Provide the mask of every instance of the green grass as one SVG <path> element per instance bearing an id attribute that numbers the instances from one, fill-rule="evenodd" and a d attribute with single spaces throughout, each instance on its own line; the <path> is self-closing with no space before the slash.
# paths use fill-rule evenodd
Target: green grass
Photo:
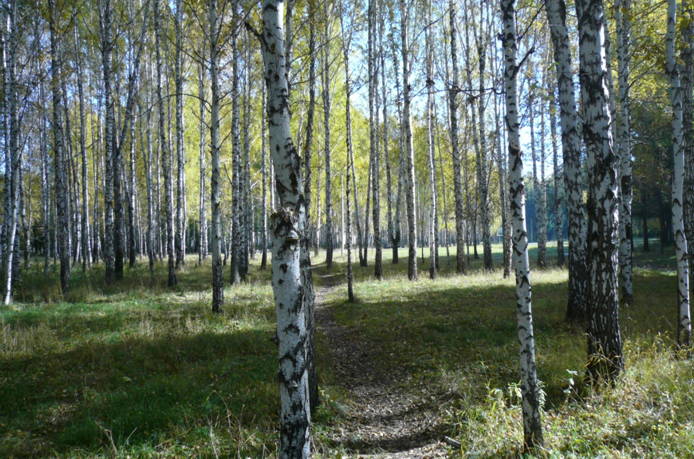
<path id="1" fill-rule="evenodd" d="M 181 456 L 188 448 L 196 456 L 237 455 L 260 457 L 273 451 L 277 424 L 276 347 L 269 340 L 274 331 L 274 309 L 268 271 L 260 272 L 255 265 L 247 284 L 225 288 L 225 312 L 219 316 L 210 313 L 209 266 L 195 267 L 193 257 L 179 274 L 180 286 L 170 292 L 159 284 L 151 287 L 145 266 L 126 271 L 123 282 L 105 289 L 102 279 L 103 271 L 97 268 L 85 275 L 76 268 L 68 303 L 50 297 L 56 290 L 56 275 L 43 276 L 42 268 L 25 273 L 18 303 L 0 312 L 0 352 L 0 457 L 59 456 L 89 457 L 133 454 L 139 456 Z M 157 266 L 157 279 L 164 279 L 164 265 Z"/>
<path id="2" fill-rule="evenodd" d="M 179 286 L 172 290 L 165 288 L 165 265 L 157 264 L 155 285 L 151 285 L 146 262 L 126 271 L 124 281 L 105 287 L 102 266 L 83 274 L 80 268 L 74 269 L 71 294 L 62 299 L 55 269 L 46 274 L 38 264 L 25 271 L 15 304 L 0 310 L 0 457 L 276 457 L 278 412 L 276 345 L 269 341 L 275 326 L 269 270 L 260 271 L 255 261 L 246 284 L 226 287 L 224 314 L 211 314 L 210 265 L 196 266 L 193 256 L 178 275 Z M 364 338 L 373 341 L 385 368 L 404 370 L 412 377 L 407 382 L 429 392 L 450 435 L 462 442 L 464 457 L 518 457 L 522 434 L 517 386 L 518 378 L 514 280 L 480 272 L 481 260 L 473 261 L 468 276 L 455 276 L 453 251 L 449 268 L 442 248 L 439 279 L 428 280 L 428 250 L 423 264 L 419 257 L 420 279 L 416 284 L 406 279 L 406 250 L 400 250 L 401 264 L 390 263 L 391 250 L 384 250 L 384 281 L 373 281 L 373 250 L 367 267 L 355 266 L 357 304 L 347 304 L 345 282 L 337 286 L 328 300 L 339 323 L 359 330 Z M 539 378 L 546 394 L 544 420 L 547 457 L 692 457 L 694 453 L 694 376 L 690 360 L 675 356 L 671 336 L 676 321 L 674 261 L 671 247 L 661 256 L 658 246 L 646 255 L 636 246 L 635 303 L 620 310 L 627 372 L 615 386 L 594 394 L 581 385 L 586 348 L 583 329 L 564 324 L 567 271 L 559 268 L 531 271 Z M 349 401 L 325 360 L 327 342 L 319 335 L 319 365 L 324 399 L 348 406 Z M 320 448 L 323 434 L 340 426 L 340 415 L 329 402 L 314 418 L 314 439 Z M 332 272 L 342 278 L 346 266 L 338 248 Z M 313 259 L 319 273 L 326 273 L 323 253 Z M 548 264 L 554 264 L 555 248 L 548 248 Z M 495 264 L 501 261 L 500 247 L 494 246 Z M 531 246 L 531 261 L 537 257 Z"/>

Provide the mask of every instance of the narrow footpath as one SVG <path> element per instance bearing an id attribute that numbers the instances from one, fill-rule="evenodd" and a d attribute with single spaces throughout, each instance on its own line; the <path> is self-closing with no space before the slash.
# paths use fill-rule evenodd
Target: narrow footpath
<path id="1" fill-rule="evenodd" d="M 337 323 L 329 299 L 335 289 L 343 288 L 344 276 L 330 273 L 318 266 L 313 273 L 317 286 L 315 292 L 315 314 L 318 332 L 327 343 L 328 353 L 325 360 L 335 376 L 336 383 L 348 396 L 347 406 L 338 408 L 343 412 L 345 422 L 329 434 L 329 446 L 335 448 L 344 447 L 355 458 L 434 459 L 451 457 L 447 446 L 440 441 L 444 435 L 435 397 L 430 397 L 425 387 L 412 387 L 407 371 L 389 371 L 381 361 L 374 344 L 368 341 L 356 330 L 350 329 Z"/>

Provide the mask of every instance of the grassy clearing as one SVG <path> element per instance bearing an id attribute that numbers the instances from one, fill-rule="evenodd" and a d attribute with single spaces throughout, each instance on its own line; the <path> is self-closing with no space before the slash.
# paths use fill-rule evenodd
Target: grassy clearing
<path id="1" fill-rule="evenodd" d="M 178 276 L 180 285 L 170 292 L 161 281 L 151 286 L 146 265 L 127 270 L 123 282 L 106 288 L 100 266 L 87 273 L 74 270 L 71 295 L 60 298 L 57 273 L 35 266 L 25 273 L 17 304 L 0 310 L 0 457 L 275 457 L 278 402 L 276 382 L 276 347 L 269 340 L 275 327 L 269 272 L 252 265 L 248 284 L 225 288 L 226 306 L 223 315 L 210 314 L 210 264 L 197 267 L 193 256 Z M 338 322 L 359 330 L 363 337 L 377 344 L 384 367 L 406 369 L 411 377 L 406 383 L 434 400 L 450 434 L 463 443 L 463 457 L 518 457 L 522 434 L 517 386 L 518 380 L 514 280 L 481 273 L 481 261 L 473 261 L 468 277 L 454 276 L 442 249 L 440 278 L 428 281 L 427 263 L 420 263 L 420 282 L 406 280 L 406 250 L 400 250 L 401 264 L 390 264 L 390 250 L 384 250 L 385 281 L 373 281 L 373 251 L 367 267 L 355 267 L 357 304 L 346 303 L 346 285 L 337 285 L 329 301 Z M 694 457 L 694 376 L 691 361 L 673 355 L 670 334 L 675 324 L 675 283 L 670 250 L 661 255 L 657 247 L 649 254 L 636 253 L 635 304 L 621 310 L 627 372 L 617 385 L 596 395 L 580 385 L 586 351 L 583 330 L 563 323 L 567 271 L 554 268 L 532 274 L 539 377 L 544 383 L 547 457 Z M 340 414 L 335 407 L 351 404 L 330 370 L 325 341 L 318 339 L 324 400 L 330 400 L 314 419 L 314 440 L 321 451 L 323 433 L 340 428 Z M 345 267 L 338 251 L 333 273 L 344 274 Z M 165 280 L 165 265 L 157 265 L 157 280 Z M 322 253 L 314 262 L 325 273 Z M 495 263 L 500 263 L 499 247 L 495 247 Z M 320 457 L 335 457 L 327 449 Z M 554 250 L 547 250 L 552 264 Z"/>

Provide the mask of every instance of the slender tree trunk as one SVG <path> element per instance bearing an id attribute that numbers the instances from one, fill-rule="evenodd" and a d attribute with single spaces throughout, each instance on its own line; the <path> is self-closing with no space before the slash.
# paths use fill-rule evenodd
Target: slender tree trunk
<path id="1" fill-rule="evenodd" d="M 415 213 L 415 182 L 414 151 L 411 116 L 411 88 L 409 79 L 411 70 L 408 29 L 409 11 L 407 11 L 406 0 L 399 0 L 400 4 L 401 28 L 401 47 L 403 67 L 403 115 L 405 139 L 406 171 L 407 180 L 406 187 L 406 193 L 408 228 L 408 279 L 413 280 L 418 280 L 417 267 L 417 225 Z"/>
<path id="2" fill-rule="evenodd" d="M 682 6 L 681 10 L 683 15 L 681 58 L 682 63 L 681 70 L 681 78 L 683 113 L 683 146 L 685 162 L 685 171 L 683 195 L 684 201 L 685 234 L 687 241 L 694 241 L 694 123 L 693 119 L 694 105 L 694 95 L 693 91 L 694 81 L 694 21 L 694 11 L 690 0 L 682 0 Z M 629 36 L 630 22 L 625 18 L 622 33 L 624 43 L 625 61 L 625 71 L 628 81 L 629 52 Z M 694 289 L 694 260 L 690 255 L 689 259 L 689 290 Z M 627 8 L 631 4 L 625 3 L 623 7 Z"/>
<path id="3" fill-rule="evenodd" d="M 175 95 L 176 113 L 176 147 L 177 169 L 176 208 L 175 223 L 176 227 L 175 234 L 175 241 L 176 257 L 175 264 L 176 270 L 185 263 L 185 218 L 184 214 L 185 178 L 184 130 L 183 101 L 183 51 L 182 32 L 183 10 L 182 0 L 175 0 L 175 11 L 174 20 L 175 42 L 174 73 L 176 97 Z"/>
<path id="4" fill-rule="evenodd" d="M 569 277 L 568 286 L 568 299 L 566 317 L 568 321 L 580 322 L 584 319 L 587 300 L 586 228 L 585 224 L 582 187 L 580 141 L 577 126 L 577 118 L 570 44 L 566 22 L 566 8 L 564 0 L 546 0 L 546 10 L 551 32 L 556 66 L 560 109 L 560 120 L 562 135 L 563 162 L 568 222 Z"/>
<path id="5" fill-rule="evenodd" d="M 261 137 L 261 163 L 262 185 L 262 235 L 262 252 L 260 270 L 265 269 L 267 265 L 267 252 L 268 246 L 267 233 L 268 229 L 267 220 L 267 192 L 268 176 L 266 139 L 267 137 L 266 96 L 266 89 L 264 84 L 261 84 L 262 90 L 261 94 L 262 102 Z"/>
<path id="6" fill-rule="evenodd" d="M 465 257 L 465 241 L 463 187 L 461 174 L 460 153 L 458 135 L 458 94 L 461 90 L 459 86 L 459 74 L 457 50 L 457 43 L 458 33 L 455 4 L 453 0 L 449 0 L 450 46 L 450 52 L 452 64 L 452 78 L 448 93 L 451 147 L 453 162 L 453 174 L 455 201 L 456 235 L 456 269 L 459 274 L 465 274 L 467 269 Z"/>
<path id="7" fill-rule="evenodd" d="M 262 40 L 266 82 L 268 90 L 268 122 L 270 130 L 270 150 L 275 164 L 281 210 L 273 214 L 272 223 L 273 245 L 273 286 L 275 298 L 279 344 L 281 414 L 280 419 L 280 459 L 306 458 L 310 456 L 310 400 L 307 368 L 304 342 L 307 338 L 305 312 L 305 285 L 300 266 L 301 254 L 300 237 L 307 225 L 300 158 L 291 139 L 289 120 L 289 106 L 285 65 L 282 1 L 265 0 L 263 14 L 265 29 Z"/>
<path id="8" fill-rule="evenodd" d="M 373 204 L 373 237 L 375 249 L 374 272 L 375 279 L 381 279 L 383 275 L 382 260 L 382 251 L 380 233 L 380 157 L 378 143 L 378 110 L 377 106 L 378 70 L 376 38 L 378 34 L 377 29 L 377 0 L 369 0 L 368 21 L 369 34 L 368 45 L 369 100 L 369 120 L 370 142 L 371 173 Z"/>
<path id="9" fill-rule="evenodd" d="M 5 215 L 7 233 L 4 239 L 5 245 L 3 252 L 5 283 L 3 303 L 7 306 L 12 300 L 12 293 L 16 279 L 14 266 L 19 257 L 17 240 L 20 199 L 20 179 L 22 163 L 22 152 L 20 148 L 20 137 L 17 65 L 19 42 L 17 23 L 18 6 L 15 0 L 11 0 L 6 4 L 7 38 L 5 49 L 5 77 L 6 117 L 10 119 L 4 123 L 9 133 L 9 144 L 5 151 L 10 153 L 6 161 L 5 180 L 9 180 L 9 206 Z M 64 232 L 60 239 L 61 263 L 61 291 L 65 294 L 69 291 L 70 265 L 69 216 L 67 206 L 67 188 L 66 175 L 63 166 L 64 158 L 59 110 L 61 102 L 60 85 L 60 63 L 58 59 L 58 40 L 55 21 L 57 14 L 54 8 L 50 16 L 51 61 L 53 93 L 53 119 L 55 162 L 55 189 L 57 199 L 63 198 L 62 202 L 58 201 L 58 223 Z"/>
<path id="10" fill-rule="evenodd" d="M 588 208 L 588 263 L 589 283 L 587 309 L 588 354 L 587 377 L 591 382 L 614 379 L 623 369 L 622 346 L 619 325 L 617 270 L 618 229 L 617 214 L 617 178 L 613 151 L 607 75 L 604 35 L 602 31 L 604 20 L 604 9 L 602 0 L 593 1 L 579 0 L 577 4 L 579 32 L 580 77 L 583 114 L 583 135 L 588 157 L 587 165 L 590 172 L 590 182 Z"/>
<path id="11" fill-rule="evenodd" d="M 426 37 L 426 80 L 427 88 L 426 123 L 427 146 L 429 173 L 430 199 L 429 214 L 430 221 L 429 236 L 429 248 L 430 252 L 429 263 L 429 274 L 431 279 L 435 279 L 437 272 L 436 253 L 437 251 L 436 240 L 437 199 L 436 184 L 433 127 L 433 58 L 433 43 L 431 33 L 431 27 L 427 26 L 425 30 Z M 427 24 L 432 24 L 432 2 L 429 0 L 426 5 L 427 13 Z"/>
<path id="12" fill-rule="evenodd" d="M 200 54 L 202 58 L 198 68 L 198 91 L 200 118 L 199 133 L 200 131 L 199 151 L 200 183 L 199 208 L 199 248 L 198 261 L 200 265 L 207 257 L 207 250 L 208 246 L 207 235 L 207 186 L 206 188 L 207 176 L 206 141 L 205 129 L 206 101 L 205 97 L 206 93 L 205 89 L 207 69 L 205 68 L 206 48 L 206 41 L 203 37 Z"/>
<path id="13" fill-rule="evenodd" d="M 151 131 L 152 131 L 151 118 L 152 110 L 147 110 L 146 129 L 146 142 L 142 142 L 142 107 L 140 107 L 140 133 L 142 149 L 146 148 L 146 152 L 143 156 L 147 195 L 147 252 L 151 281 L 153 284 L 155 282 L 154 267 L 155 243 L 154 226 L 152 180 L 152 167 L 153 157 Z M 151 101 L 151 97 L 147 100 Z"/>
<path id="14" fill-rule="evenodd" d="M 82 237 L 83 271 L 91 268 L 92 260 L 92 256 L 89 244 L 91 236 L 89 217 L 88 169 L 86 142 L 86 123 L 84 105 L 83 71 L 82 64 L 82 55 L 80 50 L 76 50 L 76 60 L 77 84 L 79 104 L 79 116 L 80 130 L 79 134 L 81 165 L 81 193 L 82 197 L 81 220 Z M 80 39 L 76 23 L 75 22 L 74 35 L 76 43 Z"/>
<path id="15" fill-rule="evenodd" d="M 156 96 L 158 101 L 159 121 L 159 145 L 162 168 L 162 173 L 164 177 L 164 197 L 165 239 L 166 252 L 168 257 L 168 278 L 167 285 L 170 287 L 176 285 L 174 243 L 174 235 L 175 231 L 173 209 L 173 181 L 172 172 L 170 169 L 170 162 L 168 144 L 166 137 L 165 122 L 164 101 L 162 95 L 162 84 L 161 37 L 162 30 L 160 25 L 159 8 L 159 0 L 154 0 L 154 5 L 155 11 L 154 18 L 155 40 L 155 48 L 157 73 L 156 77 L 157 81 Z"/>
<path id="16" fill-rule="evenodd" d="M 345 24 L 344 20 L 345 12 L 344 4 L 341 4 L 340 11 L 340 25 L 345 72 L 345 112 L 346 134 L 347 160 L 346 182 L 347 226 L 347 267 L 348 299 L 351 303 L 355 301 L 353 284 L 354 286 L 352 260 L 352 216 L 350 202 L 350 194 L 352 190 L 350 183 L 350 177 L 355 181 L 353 154 L 351 111 L 351 89 L 349 67 L 349 47 L 351 43 L 351 34 L 348 38 L 345 34 Z M 354 189 L 354 199 L 357 227 L 357 235 L 360 239 L 359 219 L 356 195 L 356 183 Z"/>
<path id="17" fill-rule="evenodd" d="M 239 68 L 241 57 L 238 42 L 238 31 L 234 30 L 229 44 L 233 54 L 231 91 L 232 105 L 231 138 L 232 144 L 232 207 L 233 211 L 232 222 L 231 283 L 236 284 L 244 280 L 245 275 L 242 265 L 242 261 L 245 242 L 245 234 L 243 230 L 243 198 L 244 180 L 242 160 L 240 129 L 240 106 L 239 83 L 240 79 Z M 239 19 L 238 9 L 238 2 L 233 3 L 233 23 Z"/>
<path id="18" fill-rule="evenodd" d="M 540 116 L 541 116 L 540 129 L 540 174 L 537 180 L 538 187 L 535 193 L 539 200 L 536 200 L 536 208 L 539 208 L 538 217 L 538 266 L 544 269 L 547 265 L 546 260 L 547 233 L 546 204 L 546 186 L 545 182 L 546 144 L 545 134 L 546 130 L 545 119 L 546 104 L 543 98 L 542 101 Z"/>
<path id="19" fill-rule="evenodd" d="M 554 89 L 551 84 L 547 85 L 549 96 L 550 132 L 552 145 L 553 163 L 554 208 L 557 245 L 557 267 L 563 267 L 565 262 L 563 238 L 563 206 L 560 173 L 560 166 L 558 158 L 557 131 L 557 127 L 556 112 L 557 106 Z"/>
<path id="20" fill-rule="evenodd" d="M 245 279 L 249 269 L 249 257 L 254 259 L 253 226 L 253 206 L 251 182 L 251 172 L 250 151 L 251 95 L 252 55 L 248 39 L 246 39 L 245 73 L 244 78 L 244 113 L 243 136 L 243 187 L 242 191 L 243 217 L 244 247 L 243 245 L 241 264 L 242 275 Z"/>
<path id="21" fill-rule="evenodd" d="M 324 148 L 325 170 L 325 202 L 326 224 L 325 230 L 326 238 L 326 265 L 327 269 L 332 269 L 333 253 L 333 239 L 332 235 L 333 231 L 332 216 L 332 186 L 331 163 L 331 140 L 330 119 L 331 105 L 330 82 L 330 27 L 331 17 L 330 2 L 324 2 L 324 44 L 322 47 L 323 66 L 322 64 L 322 93 L 324 120 Z"/>
<path id="22" fill-rule="evenodd" d="M 525 225 L 525 196 L 522 153 L 520 147 L 516 76 L 518 72 L 514 0 L 501 0 L 501 9 L 504 29 L 503 36 L 505 60 L 506 117 L 505 121 L 508 133 L 509 153 L 509 187 L 511 199 L 511 219 L 513 227 L 513 262 L 516 274 L 516 286 L 518 337 L 520 345 L 521 386 L 524 432 L 524 444 L 530 448 L 543 445 L 540 398 L 536 369 L 531 300 L 531 289 L 529 273 L 528 240 Z"/>
<path id="23" fill-rule="evenodd" d="M 114 229 L 113 214 L 114 203 L 113 198 L 114 188 L 113 190 L 114 172 L 113 165 L 115 129 L 115 119 L 112 80 L 112 46 L 111 31 L 112 25 L 110 0 L 101 0 L 100 11 L 101 38 L 104 96 L 105 100 L 104 167 L 104 238 L 103 252 L 105 268 L 105 279 L 107 284 L 112 284 L 115 280 Z"/>
<path id="24" fill-rule="evenodd" d="M 619 231 L 620 238 L 619 251 L 622 302 L 629 304 L 633 303 L 633 266 L 631 245 L 632 233 L 632 217 L 631 210 L 633 197 L 632 182 L 632 162 L 631 158 L 629 82 L 630 74 L 629 64 L 630 58 L 629 53 L 631 0 L 616 0 L 615 5 L 615 17 L 617 29 L 619 82 L 620 122 L 618 128 L 619 132 L 618 153 L 620 164 L 620 188 L 619 192 L 620 200 Z M 691 111 L 688 118 L 691 125 Z M 625 16 L 622 11 L 628 12 Z"/>
<path id="25" fill-rule="evenodd" d="M 672 186 L 672 224 L 675 237 L 675 250 L 677 262 L 678 324 L 678 345 L 682 347 L 689 347 L 691 331 L 689 295 L 689 268 L 687 242 L 684 231 L 683 198 L 684 166 L 684 154 L 682 134 L 682 95 L 678 65 L 675 58 L 676 40 L 676 24 L 677 0 L 669 0 L 666 42 L 667 71 L 670 81 L 670 96 L 673 109 L 673 132 L 674 172 Z"/>
<path id="26" fill-rule="evenodd" d="M 212 291 L 213 295 L 212 308 L 213 313 L 221 313 L 224 302 L 223 271 L 221 255 L 220 200 L 220 151 L 219 128 L 220 104 L 220 92 L 218 79 L 219 75 L 219 33 L 220 29 L 217 0 L 208 0 L 209 54 L 209 65 L 211 93 L 210 108 L 211 115 L 210 124 L 211 172 L 210 192 L 211 228 L 212 275 Z"/>

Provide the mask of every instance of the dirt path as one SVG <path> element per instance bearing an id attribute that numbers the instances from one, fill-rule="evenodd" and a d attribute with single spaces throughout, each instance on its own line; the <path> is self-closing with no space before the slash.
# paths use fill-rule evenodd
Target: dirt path
<path id="1" fill-rule="evenodd" d="M 386 371 L 379 359 L 374 345 L 363 338 L 358 331 L 352 330 L 337 323 L 332 309 L 327 302 L 327 297 L 343 280 L 341 276 L 329 275 L 318 270 L 313 273 L 322 280 L 315 291 L 316 319 L 318 331 L 325 336 L 329 350 L 328 361 L 340 385 L 348 395 L 349 405 L 341 408 L 345 413 L 345 423 L 329 435 L 329 442 L 334 447 L 343 446 L 357 458 L 431 459 L 448 457 L 448 447 L 438 441 L 444 436 L 437 411 L 436 400 L 428 396 L 426 388 L 413 386 L 406 371 Z"/>

